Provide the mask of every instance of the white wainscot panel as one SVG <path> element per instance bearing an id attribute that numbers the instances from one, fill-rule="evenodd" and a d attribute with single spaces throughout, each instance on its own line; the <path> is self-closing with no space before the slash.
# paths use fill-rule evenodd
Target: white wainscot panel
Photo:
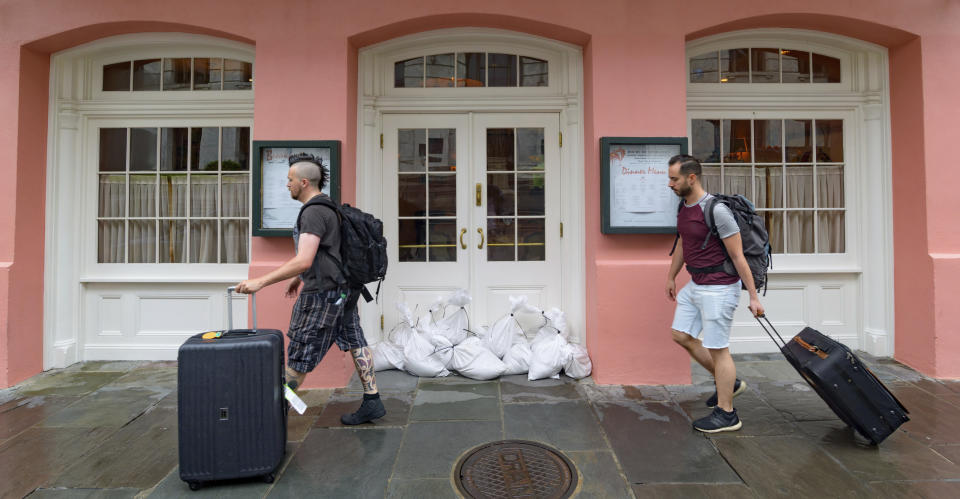
<path id="1" fill-rule="evenodd" d="M 407 305 L 413 313 L 414 321 L 427 314 L 428 310 L 440 299 L 445 301 L 457 288 L 453 287 L 406 288 L 401 287 L 399 291 L 398 303 L 403 303 Z M 443 311 L 438 311 L 435 315 L 435 319 L 441 319 Z M 394 326 L 390 324 L 387 324 L 388 329 Z M 390 304 L 391 307 L 395 307 L 395 304 Z"/>
<path id="2" fill-rule="evenodd" d="M 95 333 L 99 336 L 123 336 L 123 297 L 118 294 L 116 295 L 101 295 L 97 296 L 98 305 L 97 309 L 96 320 L 97 325 Z"/>
<path id="3" fill-rule="evenodd" d="M 208 294 L 180 295 L 175 296 L 165 295 L 148 295 L 142 294 L 137 297 L 137 319 L 135 331 L 138 336 L 187 336 L 209 328 L 216 320 L 212 315 L 211 298 Z"/>
<path id="4" fill-rule="evenodd" d="M 529 304 L 538 309 L 544 310 L 556 305 L 544 304 L 545 291 L 543 287 L 532 287 L 530 288 L 487 288 L 486 293 L 486 316 L 480 319 L 484 325 L 491 325 L 504 316 L 511 312 L 510 296 L 527 296 Z M 545 320 L 541 314 L 519 313 L 515 317 L 520 325 L 528 335 L 535 334 L 537 330 L 544 325 Z"/>
<path id="5" fill-rule="evenodd" d="M 820 313 L 821 319 L 820 324 L 824 326 L 844 326 L 848 322 L 845 318 L 846 314 L 845 300 L 842 285 L 822 285 L 820 288 Z"/>

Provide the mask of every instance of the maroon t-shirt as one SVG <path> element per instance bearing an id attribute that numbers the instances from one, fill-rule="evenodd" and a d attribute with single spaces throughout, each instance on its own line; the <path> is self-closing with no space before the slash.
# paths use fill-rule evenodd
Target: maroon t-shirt
<path id="1" fill-rule="evenodd" d="M 696 204 L 688 207 L 684 204 L 678 213 L 677 228 L 682 240 L 683 258 L 685 263 L 690 267 L 701 268 L 721 265 L 726 258 L 720 237 L 713 235 L 705 248 L 700 249 L 709 231 L 705 219 L 702 207 L 703 203 L 709 196 L 706 197 Z M 740 279 L 738 275 L 732 275 L 722 272 L 704 274 L 700 273 L 691 273 L 693 282 L 700 285 L 727 285 L 737 283 Z"/>

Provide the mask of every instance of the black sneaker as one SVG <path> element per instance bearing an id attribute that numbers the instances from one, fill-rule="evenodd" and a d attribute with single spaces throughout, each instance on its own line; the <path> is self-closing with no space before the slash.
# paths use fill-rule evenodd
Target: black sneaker
<path id="1" fill-rule="evenodd" d="M 742 425 L 735 408 L 730 414 L 716 406 L 711 414 L 696 421 L 693 424 L 694 429 L 707 433 L 716 433 L 728 431 L 735 431 L 740 429 Z"/>
<path id="2" fill-rule="evenodd" d="M 363 402 L 359 409 L 355 412 L 351 414 L 343 414 L 340 419 L 343 424 L 348 425 L 356 425 L 369 422 L 373 420 L 384 416 L 387 413 L 378 393 L 372 397 L 365 394 Z"/>
<path id="3" fill-rule="evenodd" d="M 743 381 L 738 378 L 735 382 L 734 388 L 733 397 L 735 397 L 742 393 L 747 389 L 747 384 Z M 706 406 L 711 408 L 716 406 L 718 402 L 718 395 L 716 389 L 710 398 L 708 398 L 706 402 Z"/>

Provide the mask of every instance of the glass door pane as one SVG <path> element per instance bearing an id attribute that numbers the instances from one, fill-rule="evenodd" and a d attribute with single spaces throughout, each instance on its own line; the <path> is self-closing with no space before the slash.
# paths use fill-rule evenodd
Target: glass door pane
<path id="1" fill-rule="evenodd" d="M 545 261 L 545 242 L 544 231 L 546 214 L 545 203 L 545 190 L 548 182 L 544 167 L 544 128 L 488 128 L 486 132 L 486 171 L 487 205 L 485 226 L 487 230 L 487 261 Z"/>
<path id="2" fill-rule="evenodd" d="M 396 190 L 399 262 L 457 262 L 457 188 L 456 128 L 403 128 L 396 131 L 398 164 Z"/>

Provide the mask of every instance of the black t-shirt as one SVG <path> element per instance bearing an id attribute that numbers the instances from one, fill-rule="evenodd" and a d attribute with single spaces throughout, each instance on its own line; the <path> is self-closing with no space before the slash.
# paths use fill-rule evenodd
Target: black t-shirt
<path id="1" fill-rule="evenodd" d="M 340 221 L 335 211 L 327 206 L 313 205 L 305 208 L 300 218 L 300 228 L 294 227 L 294 240 L 297 251 L 299 244 L 299 233 L 310 233 L 320 238 L 320 245 L 311 268 L 301 274 L 301 278 L 303 282 L 303 292 L 312 291 L 326 291 L 337 287 L 337 281 L 340 277 L 341 273 L 337 263 L 340 259 Z"/>

